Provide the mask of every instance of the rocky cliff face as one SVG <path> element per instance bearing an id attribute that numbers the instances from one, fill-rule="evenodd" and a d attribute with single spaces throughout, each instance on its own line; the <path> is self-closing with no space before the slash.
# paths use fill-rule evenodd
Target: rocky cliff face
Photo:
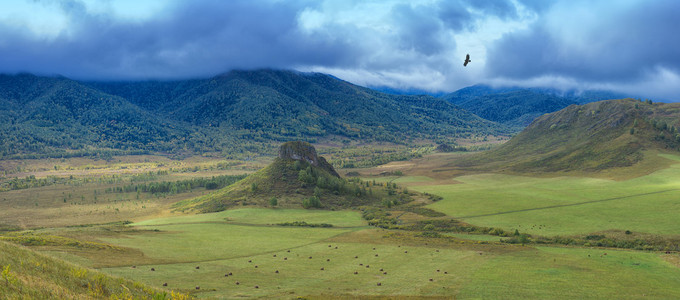
<path id="1" fill-rule="evenodd" d="M 340 177 L 338 173 L 334 169 L 323 157 L 318 156 L 314 147 L 310 143 L 299 141 L 293 141 L 291 142 L 287 142 L 281 145 L 279 149 L 279 158 L 293 160 L 304 161 L 312 165 L 323 169 L 327 171 L 333 176 Z"/>

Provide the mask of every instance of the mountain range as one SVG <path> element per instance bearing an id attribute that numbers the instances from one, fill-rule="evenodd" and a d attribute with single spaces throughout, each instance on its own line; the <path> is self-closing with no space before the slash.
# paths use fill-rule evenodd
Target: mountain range
<path id="1" fill-rule="evenodd" d="M 505 126 L 479 117 L 443 99 L 430 96 L 390 95 L 355 85 L 325 74 L 275 70 L 233 71 L 207 79 L 175 81 L 111 82 L 83 82 L 61 77 L 44 77 L 27 74 L 0 75 L 0 136 L 0 157 L 57 157 L 114 153 L 164 152 L 171 153 L 252 153 L 275 152 L 277 142 L 296 140 L 315 142 L 321 140 L 406 143 L 415 140 L 450 141 L 465 137 L 508 134 L 513 132 Z"/>
<path id="2" fill-rule="evenodd" d="M 274 154 L 279 143 L 289 141 L 328 142 L 340 145 L 348 143 L 385 142 L 400 144 L 422 141 L 453 144 L 458 138 L 510 135 L 527 128 L 533 134 L 523 133 L 495 152 L 502 157 L 504 149 L 518 143 L 533 143 L 525 137 L 541 138 L 536 132 L 542 123 L 542 115 L 565 109 L 573 111 L 577 105 L 622 96 L 604 91 L 566 92 L 548 89 L 510 87 L 498 88 L 482 85 L 471 86 L 443 96 L 389 94 L 355 85 L 326 74 L 264 69 L 248 71 L 236 70 L 206 79 L 167 81 L 107 82 L 84 82 L 61 77 L 45 77 L 28 74 L 0 75 L 0 158 L 66 157 L 91 155 L 108 157 L 115 154 L 164 153 L 175 155 L 206 153 L 218 153 L 227 157 L 265 153 Z M 546 137 L 554 131 L 544 131 Z"/>
<path id="3" fill-rule="evenodd" d="M 609 91 L 595 90 L 578 91 L 574 90 L 562 91 L 553 89 L 541 88 L 503 87 L 496 88 L 485 85 L 474 85 L 440 97 L 450 102 L 485 119 L 500 123 L 519 130 L 527 126 L 535 119 L 544 114 L 554 112 L 574 104 L 583 104 L 603 100 L 626 98 L 626 95 Z"/>

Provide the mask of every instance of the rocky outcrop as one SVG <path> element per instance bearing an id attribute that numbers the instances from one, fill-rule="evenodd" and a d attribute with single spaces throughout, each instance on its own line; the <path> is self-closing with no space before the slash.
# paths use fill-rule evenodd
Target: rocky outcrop
<path id="1" fill-rule="evenodd" d="M 323 157 L 318 156 L 314 147 L 310 143 L 299 141 L 294 141 L 290 142 L 287 142 L 281 145 L 279 149 L 279 158 L 282 159 L 304 161 L 312 165 L 325 170 L 335 177 L 340 177 L 338 173 L 334 169 Z"/>

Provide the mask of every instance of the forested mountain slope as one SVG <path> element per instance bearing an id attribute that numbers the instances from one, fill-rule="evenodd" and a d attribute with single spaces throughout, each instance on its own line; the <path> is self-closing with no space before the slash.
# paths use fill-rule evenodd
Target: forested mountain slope
<path id="1" fill-rule="evenodd" d="M 61 77 L 41 77 L 28 74 L 0 75 L 0 139 L 0 157 L 54 157 L 126 152 L 203 153 L 207 152 L 238 153 L 275 151 L 274 142 L 297 140 L 315 141 L 326 139 L 404 143 L 414 139 L 448 141 L 462 137 L 506 134 L 510 131 L 504 126 L 483 119 L 441 99 L 428 96 L 407 96 L 389 95 L 354 85 L 325 74 L 270 70 L 232 71 L 209 79 L 157 82 L 80 82 Z"/>
<path id="2" fill-rule="evenodd" d="M 149 107 L 173 118 L 201 126 L 220 127 L 231 130 L 249 130 L 266 139 L 287 140 L 293 137 L 318 137 L 330 134 L 359 139 L 390 141 L 408 138 L 430 138 L 502 132 L 504 128 L 473 115 L 440 99 L 427 96 L 400 96 L 385 94 L 354 85 L 325 74 L 272 70 L 234 71 L 201 81 L 167 83 L 156 82 L 97 84 L 102 90 L 130 99 L 141 106 Z"/>
<path id="3" fill-rule="evenodd" d="M 148 112 L 122 98 L 101 92 L 69 79 L 63 78 L 40 77 L 26 74 L 12 76 L 0 75 L 0 134 L 0 156 L 4 157 L 19 154 L 49 155 L 57 153 L 64 155 L 78 155 L 99 153 L 94 149 L 117 149 L 123 151 L 171 151 L 178 147 L 174 140 L 189 137 L 188 145 L 196 141 L 191 141 L 191 133 L 201 129 L 184 126 Z"/>

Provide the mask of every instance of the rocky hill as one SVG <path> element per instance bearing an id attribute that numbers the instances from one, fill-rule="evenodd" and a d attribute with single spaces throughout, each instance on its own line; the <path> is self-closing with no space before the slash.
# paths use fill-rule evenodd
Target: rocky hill
<path id="1" fill-rule="evenodd" d="M 378 185 L 361 181 L 357 179 L 342 179 L 329 163 L 322 157 L 318 156 L 314 147 L 309 143 L 298 141 L 283 143 L 279 149 L 279 155 L 273 163 L 240 181 L 230 186 L 204 196 L 180 202 L 175 205 L 175 210 L 207 212 L 219 211 L 238 206 L 254 206 L 300 208 L 347 208 L 362 205 L 366 205 L 384 201 L 393 201 L 402 202 L 409 198 L 406 193 L 397 193 L 397 188 L 391 185 Z"/>

